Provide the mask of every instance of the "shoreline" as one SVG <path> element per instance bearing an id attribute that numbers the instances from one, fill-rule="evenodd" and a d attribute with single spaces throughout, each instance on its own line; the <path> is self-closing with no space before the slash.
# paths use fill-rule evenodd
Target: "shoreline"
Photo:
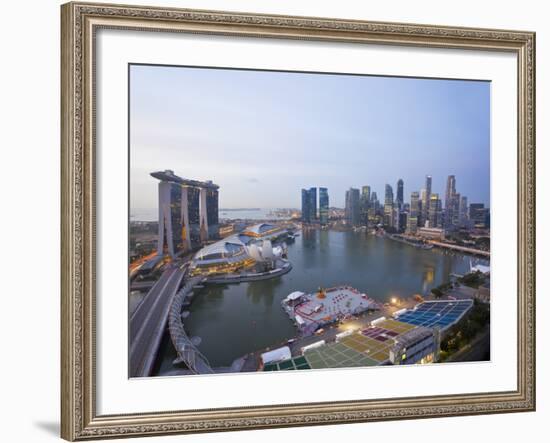
<path id="1" fill-rule="evenodd" d="M 285 261 L 281 268 L 277 268 L 271 271 L 267 271 L 263 273 L 232 274 L 227 276 L 205 277 L 204 284 L 237 284 L 246 282 L 250 282 L 266 280 L 284 275 L 292 270 L 292 265 L 290 261 Z"/>

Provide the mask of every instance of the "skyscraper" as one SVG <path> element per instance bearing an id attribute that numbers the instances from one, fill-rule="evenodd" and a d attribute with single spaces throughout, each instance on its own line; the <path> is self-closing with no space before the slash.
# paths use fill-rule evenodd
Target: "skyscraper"
<path id="1" fill-rule="evenodd" d="M 404 183 L 402 179 L 399 179 L 397 183 L 396 206 L 397 205 L 400 210 L 402 209 L 404 202 Z"/>
<path id="2" fill-rule="evenodd" d="M 441 201 L 439 198 L 439 194 L 435 193 L 430 195 L 430 198 L 428 214 L 428 220 L 431 228 L 442 227 L 441 213 L 442 211 Z"/>
<path id="3" fill-rule="evenodd" d="M 183 238 L 183 228 L 181 215 L 182 209 L 182 186 L 178 183 L 166 181 L 160 181 L 158 186 L 159 194 L 159 223 L 158 248 L 157 253 L 160 257 L 168 253 L 172 258 L 181 253 L 187 245 Z"/>
<path id="4" fill-rule="evenodd" d="M 301 192 L 302 214 L 302 222 L 307 224 L 317 222 L 317 188 L 313 187 L 308 189 L 302 189 Z"/>
<path id="5" fill-rule="evenodd" d="M 313 187 L 309 189 L 309 194 L 310 216 L 311 222 L 313 222 L 317 220 L 317 188 Z"/>
<path id="6" fill-rule="evenodd" d="M 416 233 L 419 221 L 420 207 L 420 194 L 416 191 L 411 193 L 410 210 L 407 219 L 407 231 L 410 233 Z"/>
<path id="7" fill-rule="evenodd" d="M 419 192 L 415 191 L 411 193 L 410 202 L 410 213 L 414 216 L 418 216 L 418 215 L 420 211 L 420 196 Z"/>
<path id="8" fill-rule="evenodd" d="M 426 176 L 425 184 L 424 193 L 422 197 L 422 210 L 421 225 L 424 226 L 426 221 L 430 218 L 428 217 L 429 211 L 431 195 L 432 187 L 432 177 L 429 175 Z"/>
<path id="9" fill-rule="evenodd" d="M 370 205 L 371 190 L 370 186 L 366 185 L 362 187 L 362 189 L 360 201 L 361 223 L 365 225 L 368 223 L 368 212 Z"/>
<path id="10" fill-rule="evenodd" d="M 445 198 L 445 215 L 444 226 L 447 230 L 453 227 L 453 221 L 455 217 L 455 213 L 457 209 L 456 188 L 456 180 L 454 175 L 449 175 L 447 179 Z"/>
<path id="11" fill-rule="evenodd" d="M 187 187 L 188 208 L 189 228 L 189 234 L 191 241 L 192 245 L 198 245 L 201 243 L 200 238 L 200 189 L 195 187 Z"/>
<path id="12" fill-rule="evenodd" d="M 219 193 L 217 189 L 211 188 L 205 189 L 206 197 L 206 206 L 208 233 L 208 237 L 215 239 L 219 237 Z"/>
<path id="13" fill-rule="evenodd" d="M 385 195 L 384 204 L 387 205 L 393 205 L 393 190 L 391 186 L 392 185 L 386 184 L 385 187 Z"/>
<path id="14" fill-rule="evenodd" d="M 377 196 L 377 194 L 374 190 L 371 194 L 370 202 L 369 206 L 368 215 L 369 221 L 373 223 L 377 222 L 378 218 L 379 206 L 379 202 Z"/>
<path id="15" fill-rule="evenodd" d="M 484 203 L 472 203 L 469 207 L 469 218 L 471 223 L 477 228 L 488 228 L 490 225 L 490 213 L 489 208 L 485 208 Z"/>
<path id="16" fill-rule="evenodd" d="M 329 200 L 328 189 L 320 186 L 319 191 L 319 218 L 321 226 L 325 226 L 328 224 L 329 210 Z"/>
<path id="17" fill-rule="evenodd" d="M 159 180 L 159 206 L 158 255 L 169 254 L 172 258 L 192 249 L 196 245 L 218 235 L 219 224 L 218 219 L 218 186 L 209 181 L 203 182 L 181 178 L 177 176 L 170 170 L 151 172 L 150 176 Z"/>
<path id="18" fill-rule="evenodd" d="M 459 210 L 459 226 L 464 227 L 466 227 L 468 223 L 468 200 L 466 196 L 462 196 L 460 199 Z"/>
<path id="19" fill-rule="evenodd" d="M 379 202 L 377 196 L 377 194 L 374 190 L 371 194 L 371 201 L 370 206 L 374 208 L 376 210 L 378 210 L 379 206 Z"/>
<path id="20" fill-rule="evenodd" d="M 385 187 L 384 211 L 384 224 L 390 227 L 394 227 L 396 223 L 394 211 L 393 190 L 390 184 L 386 184 Z"/>
<path id="21" fill-rule="evenodd" d="M 346 206 L 345 207 L 345 217 L 349 225 L 356 226 L 360 225 L 360 194 L 359 189 L 351 188 L 346 192 L 345 199 Z"/>
<path id="22" fill-rule="evenodd" d="M 311 219 L 310 200 L 309 190 L 305 189 L 301 189 L 301 207 L 302 215 L 301 219 L 303 223 L 311 223 Z"/>
<path id="23" fill-rule="evenodd" d="M 460 225 L 460 207 L 461 195 L 460 193 L 456 193 L 452 196 L 451 203 L 451 211 L 450 228 L 454 229 L 459 227 Z"/>

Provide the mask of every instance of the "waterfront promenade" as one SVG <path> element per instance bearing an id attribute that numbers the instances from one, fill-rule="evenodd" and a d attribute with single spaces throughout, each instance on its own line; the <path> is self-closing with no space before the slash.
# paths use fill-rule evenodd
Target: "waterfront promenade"
<path id="1" fill-rule="evenodd" d="M 281 276 L 291 271 L 293 265 L 288 261 L 279 260 L 278 267 L 270 271 L 264 272 L 245 272 L 237 274 L 218 275 L 206 277 L 205 283 L 214 284 L 225 284 L 249 282 L 266 280 Z"/>
<path id="2" fill-rule="evenodd" d="M 432 239 L 429 243 L 437 247 L 449 249 L 457 251 L 464 253 L 476 255 L 488 258 L 490 258 L 490 252 L 481 250 L 452 244 L 448 243 L 439 242 Z"/>

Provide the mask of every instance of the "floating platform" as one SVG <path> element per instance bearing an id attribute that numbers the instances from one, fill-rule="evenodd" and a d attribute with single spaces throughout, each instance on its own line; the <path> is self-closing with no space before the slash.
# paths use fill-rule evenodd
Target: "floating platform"
<path id="1" fill-rule="evenodd" d="M 370 309 L 378 309 L 378 303 L 368 297 L 366 293 L 362 293 L 353 287 L 347 286 L 340 286 L 326 289 L 320 288 L 317 292 L 309 294 L 297 291 L 290 294 L 282 301 L 282 306 L 285 311 L 294 322 L 300 331 L 307 333 L 312 333 L 318 328 L 322 326 L 345 318 L 351 316 L 360 314 Z"/>

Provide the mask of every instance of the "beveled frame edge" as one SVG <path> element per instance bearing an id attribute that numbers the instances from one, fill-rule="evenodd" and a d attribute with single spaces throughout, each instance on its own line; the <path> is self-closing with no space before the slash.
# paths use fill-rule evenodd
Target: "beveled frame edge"
<path id="1" fill-rule="evenodd" d="M 465 28 L 444 26 L 372 22 L 349 20 L 119 5 L 76 3 L 72 2 L 61 7 L 61 267 L 61 436 L 70 441 L 101 438 L 251 429 L 496 413 L 535 410 L 535 34 L 531 32 Z M 93 64 L 93 36 L 98 27 L 298 39 L 409 45 L 418 46 L 510 51 L 518 56 L 518 387 L 517 391 L 457 395 L 234 408 L 102 416 L 97 416 L 95 410 L 95 389 L 94 342 L 95 222 Z"/>

